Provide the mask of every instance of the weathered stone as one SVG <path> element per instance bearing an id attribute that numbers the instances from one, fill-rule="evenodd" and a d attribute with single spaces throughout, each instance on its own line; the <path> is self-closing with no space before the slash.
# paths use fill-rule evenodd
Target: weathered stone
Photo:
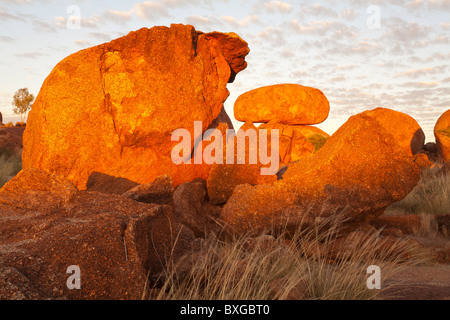
<path id="1" fill-rule="evenodd" d="M 441 115 L 436 124 L 434 129 L 434 133 L 436 140 L 436 144 L 440 158 L 445 162 L 450 160 L 450 109 Z"/>
<path id="2" fill-rule="evenodd" d="M 268 86 L 252 90 L 241 95 L 236 101 L 234 107 L 234 114 L 236 119 L 243 122 L 250 121 L 256 123 L 262 122 L 266 123 L 272 120 L 277 120 L 281 123 L 286 124 L 292 124 L 307 125 L 320 123 L 327 119 L 330 108 L 328 100 L 320 90 L 295 84 L 281 84 L 277 85 Z"/>
<path id="3" fill-rule="evenodd" d="M 124 193 L 123 196 L 124 196 L 139 202 L 149 203 L 153 203 L 162 205 L 171 203 L 172 201 L 174 190 L 172 178 L 167 176 L 161 176 L 156 178 L 153 182 L 145 185 L 140 185 Z"/>
<path id="4" fill-rule="evenodd" d="M 98 172 L 93 172 L 89 177 L 86 186 L 86 191 L 94 191 L 109 194 L 116 194 L 120 195 L 134 188 L 139 186 L 139 184 L 125 178 L 117 177 L 112 176 Z"/>
<path id="5" fill-rule="evenodd" d="M 205 237 L 209 231 L 213 231 L 216 226 L 215 219 L 217 219 L 220 214 L 220 208 L 210 204 L 207 201 L 206 182 L 197 180 L 192 182 L 186 183 L 178 186 L 173 196 L 174 213 L 181 222 L 192 230 L 197 237 Z"/>
<path id="6" fill-rule="evenodd" d="M 231 196 L 236 186 L 247 183 L 253 185 L 270 184 L 277 180 L 276 175 L 262 175 L 261 168 L 265 167 L 259 160 L 259 141 L 260 137 L 257 129 L 252 123 L 247 122 L 239 129 L 246 133 L 249 130 L 255 130 L 257 142 L 252 144 L 250 138 L 246 137 L 245 142 L 245 158 L 241 159 L 238 154 L 237 137 L 234 141 L 234 153 L 233 164 L 227 164 L 226 146 L 224 150 L 223 164 L 213 164 L 207 180 L 208 193 L 210 201 L 214 204 L 224 204 Z M 255 163 L 251 163 L 251 154 L 256 154 L 257 159 Z M 243 164 L 238 163 L 238 159 L 242 160 Z"/>
<path id="7" fill-rule="evenodd" d="M 148 276 L 159 272 L 186 253 L 194 239 L 192 231 L 178 223 L 173 216 L 171 207 L 145 204 L 120 196 L 84 191 L 80 192 L 68 181 L 64 181 L 60 176 L 35 169 L 26 169 L 0 190 L 0 269 L 3 276 L 8 272 L 15 275 L 0 291 L 0 296 L 5 299 L 140 299 L 145 298 Z M 65 273 L 70 265 L 80 267 L 81 290 L 69 290 L 66 283 L 71 274 Z"/>
<path id="8" fill-rule="evenodd" d="M 139 184 L 152 183 L 156 177 L 165 174 L 172 177 L 175 186 L 199 177 L 206 179 L 209 171 L 209 166 L 183 164 L 177 166 L 172 162 L 171 151 L 178 142 L 170 140 L 175 129 L 185 128 L 194 137 L 194 121 L 202 121 L 202 131 L 206 130 L 219 115 L 229 93 L 226 87 L 236 73 L 245 68 L 245 56 L 249 51 L 247 43 L 234 34 L 204 34 L 187 25 L 172 25 L 167 27 L 144 28 L 116 40 L 75 53 L 61 61 L 46 79 L 28 117 L 28 125 L 24 135 L 24 147 L 23 162 L 24 168 L 32 167 L 49 170 L 64 175 L 80 189 L 84 190 L 91 174 L 97 172 L 114 177 L 124 178 Z"/>
<path id="9" fill-rule="evenodd" d="M 19 208 L 34 210 L 41 208 L 49 209 L 56 208 L 69 201 L 78 191 L 76 187 L 62 176 L 57 174 L 51 173 L 41 170 L 30 168 L 21 171 L 0 189 L 0 204 L 9 205 Z"/>
<path id="10" fill-rule="evenodd" d="M 253 235 L 268 231 L 277 231 L 281 228 L 284 228 L 295 210 L 290 210 L 295 203 L 296 195 L 284 189 L 268 185 L 262 185 L 252 186 L 248 184 L 243 185 L 239 185 L 235 188 L 232 196 L 225 205 L 222 210 L 219 220 L 224 224 L 226 232 L 232 235 L 241 235 L 246 234 Z M 293 219 L 297 218 L 294 214 Z"/>
<path id="11" fill-rule="evenodd" d="M 275 183 L 286 187 L 297 195 L 301 205 L 310 209 L 308 214 L 315 215 L 328 212 L 328 214 L 342 213 L 349 218 L 365 219 L 371 216 L 380 215 L 389 205 L 402 199 L 415 187 L 420 178 L 420 170 L 414 163 L 410 153 L 400 146 L 390 132 L 386 130 L 384 125 L 380 124 L 373 112 L 369 111 L 351 117 L 326 143 L 320 150 L 310 157 L 289 165 L 281 180 Z"/>
<path id="12" fill-rule="evenodd" d="M 378 108 L 373 110 L 364 112 L 366 116 L 371 117 L 376 120 L 387 133 L 392 135 L 394 140 L 390 144 L 397 145 L 405 150 L 409 154 L 414 155 L 422 151 L 424 147 L 425 137 L 424 133 L 417 121 L 408 115 L 400 112 L 385 108 Z"/>

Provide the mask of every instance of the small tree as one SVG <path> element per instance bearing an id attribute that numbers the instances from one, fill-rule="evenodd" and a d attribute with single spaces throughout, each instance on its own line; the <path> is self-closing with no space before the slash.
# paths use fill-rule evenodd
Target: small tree
<path id="1" fill-rule="evenodd" d="M 15 114 L 20 114 L 21 118 L 21 122 L 24 122 L 25 116 L 27 112 L 31 109 L 32 104 L 34 100 L 34 95 L 29 93 L 28 89 L 26 88 L 22 88 L 24 89 L 19 89 L 14 95 L 12 104 L 15 108 L 13 110 Z"/>

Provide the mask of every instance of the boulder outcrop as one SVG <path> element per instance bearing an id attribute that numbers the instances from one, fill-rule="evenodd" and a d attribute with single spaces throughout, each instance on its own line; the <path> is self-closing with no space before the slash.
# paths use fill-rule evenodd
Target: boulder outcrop
<path id="1" fill-rule="evenodd" d="M 86 191 L 78 191 L 75 186 L 60 175 L 35 169 L 25 169 L 4 186 L 0 192 L 0 279 L 6 279 L 0 287 L 0 299 L 141 299 L 147 297 L 148 277 L 161 271 L 190 250 L 190 246 L 195 238 L 191 230 L 175 220 L 171 207 L 137 202 L 122 196 Z M 72 266 L 78 266 L 80 271 L 81 289 L 68 289 L 67 282 L 71 274 L 66 271 Z"/>
<path id="2" fill-rule="evenodd" d="M 245 57 L 249 51 L 247 43 L 235 34 L 213 33 L 205 34 L 188 25 L 173 25 L 166 27 L 144 28 L 107 43 L 80 51 L 62 60 L 53 70 L 45 81 L 29 115 L 24 140 L 23 167 L 28 168 L 35 167 L 64 175 L 81 190 L 85 189 L 92 173 L 96 172 L 114 177 L 124 178 L 139 184 L 151 183 L 156 177 L 165 174 L 172 177 L 175 186 L 198 177 L 206 179 L 210 166 L 198 165 L 175 165 L 171 159 L 171 152 L 176 143 L 171 141 L 173 131 L 180 128 L 188 129 L 194 138 L 194 121 L 202 121 L 202 131 L 206 130 L 221 113 L 224 102 L 228 96 L 227 83 L 232 81 L 237 73 L 246 67 Z"/>

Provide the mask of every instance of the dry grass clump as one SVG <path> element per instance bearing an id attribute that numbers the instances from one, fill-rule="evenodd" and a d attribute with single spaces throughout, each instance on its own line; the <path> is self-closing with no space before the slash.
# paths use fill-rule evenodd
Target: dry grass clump
<path id="1" fill-rule="evenodd" d="M 315 134 L 313 135 L 307 139 L 314 147 L 315 148 L 314 153 L 321 149 L 326 142 L 327 142 L 328 138 L 318 134 Z"/>
<path id="2" fill-rule="evenodd" d="M 391 277 L 405 268 L 424 261 L 419 252 L 406 241 L 396 239 L 388 244 L 379 234 L 367 235 L 359 239 L 352 239 L 353 246 L 350 254 L 345 250 L 336 250 L 337 238 L 337 225 L 327 229 L 322 226 L 311 228 L 299 227 L 297 232 L 292 236 L 286 233 L 276 236 L 264 235 L 254 238 L 245 236 L 229 241 L 222 241 L 212 235 L 203 241 L 201 254 L 189 257 L 161 274 L 159 280 L 163 282 L 158 287 L 158 295 L 153 298 L 165 300 L 225 300 L 320 299 L 345 300 L 376 299 L 382 291 L 388 289 L 389 285 L 382 283 L 382 290 L 368 290 L 367 285 L 367 268 L 372 265 L 380 266 L 382 280 Z M 189 267 L 184 263 L 190 261 Z"/>
<path id="3" fill-rule="evenodd" d="M 437 215 L 450 215 L 450 174 L 444 174 L 436 169 L 429 169 L 422 172 L 420 181 L 410 194 L 401 201 L 393 204 L 386 210 L 385 215 L 395 215 L 416 214 L 421 217 L 421 228 L 415 233 L 419 235 L 433 237 L 443 232 L 439 231 L 434 218 Z"/>
<path id="4" fill-rule="evenodd" d="M 0 188 L 12 177 L 16 175 L 22 168 L 21 155 L 19 154 L 15 154 L 6 150 L 1 149 L 0 152 Z"/>

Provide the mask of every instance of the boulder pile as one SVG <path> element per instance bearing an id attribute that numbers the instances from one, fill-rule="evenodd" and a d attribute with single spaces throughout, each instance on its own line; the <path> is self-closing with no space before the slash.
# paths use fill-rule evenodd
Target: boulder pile
<path id="1" fill-rule="evenodd" d="M 250 138 L 246 139 L 245 164 L 238 164 L 235 160 L 234 164 L 213 164 L 208 179 L 208 192 L 215 204 L 224 204 L 229 199 L 236 186 L 243 184 L 259 185 L 270 184 L 278 179 L 275 175 L 266 176 L 261 174 L 261 167 L 268 167 L 259 160 L 254 164 L 248 164 L 251 154 L 259 155 L 261 143 L 265 144 L 269 153 L 271 149 L 271 133 L 274 129 L 278 130 L 279 137 L 278 160 L 278 168 L 307 157 L 311 156 L 322 147 L 329 137 L 327 133 L 316 127 L 309 125 L 322 123 L 328 116 L 330 108 L 328 100 L 320 90 L 295 84 L 280 84 L 254 89 L 239 96 L 234 105 L 234 115 L 237 120 L 243 121 L 246 123 L 239 129 L 246 133 L 250 130 L 256 132 L 257 141 L 250 146 Z M 260 130 L 267 130 L 267 139 L 260 136 Z M 256 128 L 256 123 L 263 123 Z M 235 140 L 235 153 L 237 148 Z"/>
<path id="2" fill-rule="evenodd" d="M 359 244 L 353 239 L 361 232 L 350 226 L 364 225 L 379 229 L 391 224 L 391 234 L 405 234 L 413 231 L 395 227 L 398 221 L 376 220 L 389 205 L 406 197 L 419 181 L 422 169 L 430 164 L 430 154 L 438 153 L 448 162 L 450 112 L 445 112 L 436 125 L 436 145 L 424 145 L 425 137 L 418 123 L 406 114 L 381 107 L 352 116 L 331 136 L 315 126 L 326 120 L 330 111 L 329 101 L 320 90 L 295 84 L 280 84 L 255 89 L 240 96 L 233 107 L 236 120 L 244 121 L 243 132 L 255 131 L 257 142 L 264 136 L 258 129 L 267 129 L 267 150 L 271 150 L 271 138 L 278 129 L 279 143 L 275 174 L 262 175 L 260 170 L 268 164 L 260 159 L 250 164 L 253 152 L 259 153 L 260 145 L 247 136 L 243 164 L 238 164 L 237 139 L 229 145 L 234 146 L 233 163 L 175 164 L 171 153 L 178 142 L 171 140 L 173 131 L 180 128 L 190 131 L 192 147 L 181 155 L 187 159 L 195 157 L 195 123 L 202 121 L 201 134 L 214 127 L 227 142 L 226 129 L 232 129 L 232 123 L 223 106 L 229 93 L 226 86 L 247 66 L 245 58 L 249 51 L 247 43 L 234 33 L 202 33 L 191 26 L 173 25 L 169 27 L 144 28 L 119 39 L 75 53 L 60 62 L 46 79 L 29 115 L 23 138 L 23 170 L 0 189 L 0 299 L 140 299 L 149 297 L 151 286 L 157 284 L 164 272 L 181 263 L 186 274 L 193 260 L 202 258 L 202 238 L 247 234 L 254 235 L 318 223 L 333 217 L 347 220 L 353 236 L 347 236 L 333 245 L 336 255 Z M 67 284 L 73 265 L 81 270 L 82 290 L 71 290 Z M 20 144 L 9 136 L 13 133 L 0 128 L 0 143 L 13 140 L 12 148 L 22 149 Z M 202 145 L 202 151 L 217 142 L 211 139 Z M 448 231 L 448 219 L 440 222 Z"/>

